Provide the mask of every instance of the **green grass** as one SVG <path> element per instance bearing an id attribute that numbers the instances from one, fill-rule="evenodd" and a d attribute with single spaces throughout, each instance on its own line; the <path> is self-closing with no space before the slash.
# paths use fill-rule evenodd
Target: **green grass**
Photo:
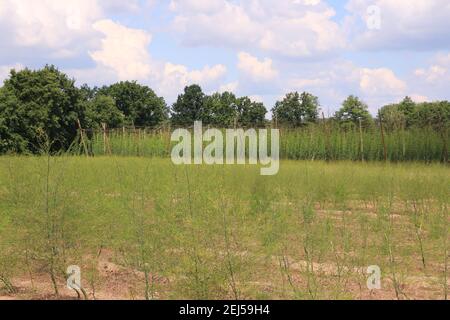
<path id="1" fill-rule="evenodd" d="M 384 147 L 382 142 L 380 129 L 376 128 L 364 131 L 361 138 L 359 129 L 343 130 L 337 127 L 325 127 L 321 125 L 315 125 L 300 129 L 281 129 L 280 153 L 281 159 L 292 160 L 354 160 L 380 161 L 384 160 Z M 158 131 L 151 131 L 150 130 L 113 130 L 109 132 L 105 143 L 103 133 L 94 134 L 91 144 L 93 155 L 109 155 L 159 157 L 169 157 L 173 146 L 170 140 L 170 132 L 166 130 Z M 438 162 L 443 160 L 444 143 L 440 134 L 430 129 L 412 129 L 384 133 L 388 160 L 395 162 L 407 161 Z"/>
<path id="2" fill-rule="evenodd" d="M 27 297 L 39 297 L 44 294 L 37 283 L 42 278 L 50 284 L 53 276 L 60 295 L 65 282 L 64 273 L 68 265 L 79 265 L 82 269 L 83 285 L 91 298 L 94 291 L 100 298 L 112 286 L 121 298 L 186 299 L 300 299 L 419 298 L 444 299 L 448 280 L 445 270 L 448 244 L 450 173 L 448 167 L 441 165 L 337 162 L 283 161 L 278 176 L 262 177 L 257 166 L 175 166 L 167 159 L 132 157 L 0 157 L 0 288 L 0 294 L 12 294 L 11 286 L 20 288 L 19 293 Z M 366 268 L 371 265 L 379 265 L 382 270 L 382 290 L 371 292 L 366 288 Z M 106 274 L 96 267 L 106 251 L 110 262 L 119 267 L 114 274 Z M 21 287 L 22 279 L 33 279 L 35 290 Z"/>

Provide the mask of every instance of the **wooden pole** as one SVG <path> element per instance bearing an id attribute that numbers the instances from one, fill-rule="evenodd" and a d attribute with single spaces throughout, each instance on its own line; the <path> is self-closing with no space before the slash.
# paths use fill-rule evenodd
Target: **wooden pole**
<path id="1" fill-rule="evenodd" d="M 331 159 L 330 148 L 329 134 L 329 130 L 326 119 L 323 111 L 322 113 L 323 125 L 325 137 L 325 150 L 326 156 L 325 154 L 325 159 L 328 163 Z"/>
<path id="2" fill-rule="evenodd" d="M 137 144 L 138 150 L 138 156 L 141 156 L 141 130 L 139 127 L 138 132 L 137 138 L 138 142 Z"/>
<path id="3" fill-rule="evenodd" d="M 382 142 L 383 146 L 384 156 L 384 160 L 386 163 L 388 159 L 387 152 L 387 148 L 385 138 L 383 122 L 382 116 L 380 111 L 378 114 L 379 116 L 380 127 L 381 133 Z"/>
<path id="4" fill-rule="evenodd" d="M 110 146 L 109 139 L 107 130 L 107 126 L 106 123 L 102 123 L 103 132 L 104 146 L 104 155 L 108 154 L 111 155 L 112 155 L 111 144 Z"/>
<path id="5" fill-rule="evenodd" d="M 167 156 L 170 156 L 171 154 L 171 131 L 172 131 L 171 127 L 171 123 L 169 122 L 166 127 L 167 127 L 167 137 L 166 135 L 167 141 Z"/>
<path id="6" fill-rule="evenodd" d="M 364 162 L 364 148 L 363 133 L 362 124 L 362 120 L 360 117 L 359 122 L 360 139 L 360 147 L 361 161 Z"/>
<path id="7" fill-rule="evenodd" d="M 83 130 L 81 126 L 80 120 L 78 118 L 77 120 L 77 124 L 80 131 L 80 136 L 83 146 L 85 153 L 86 156 L 89 157 L 89 155 L 86 143 L 84 137 Z"/>
<path id="8" fill-rule="evenodd" d="M 443 161 L 446 165 L 447 164 L 449 163 L 448 146 L 448 129 L 446 128 L 442 130 L 441 129 L 441 134 L 443 142 Z"/>
<path id="9" fill-rule="evenodd" d="M 103 133 L 103 149 L 104 155 L 106 155 L 107 149 L 106 141 L 107 137 L 106 136 L 106 124 L 104 123 L 100 124 L 102 125 Z"/>

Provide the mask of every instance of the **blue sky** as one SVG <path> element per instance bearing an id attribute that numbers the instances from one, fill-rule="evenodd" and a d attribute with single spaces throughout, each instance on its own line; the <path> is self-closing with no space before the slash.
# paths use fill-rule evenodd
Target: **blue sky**
<path id="1" fill-rule="evenodd" d="M 355 94 L 367 102 L 372 112 L 387 103 L 398 101 L 407 95 L 418 101 L 450 99 L 448 87 L 450 76 L 450 5 L 448 0 L 179 0 L 137 0 L 131 1 L 109 0 L 0 0 L 0 30 L 3 39 L 0 45 L 0 80 L 6 79 L 11 68 L 39 68 L 46 64 L 54 64 L 81 83 L 93 85 L 107 84 L 123 80 L 136 80 L 151 87 L 170 104 L 186 85 L 196 83 L 201 85 L 206 93 L 229 90 L 264 102 L 269 109 L 289 91 L 308 91 L 318 96 L 325 113 L 333 113 L 348 95 Z"/>

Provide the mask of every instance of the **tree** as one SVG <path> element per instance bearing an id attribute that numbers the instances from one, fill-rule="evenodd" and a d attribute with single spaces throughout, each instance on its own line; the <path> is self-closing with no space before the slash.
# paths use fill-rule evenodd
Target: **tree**
<path id="1" fill-rule="evenodd" d="M 237 111 L 237 125 L 244 127 L 263 127 L 266 123 L 265 117 L 267 113 L 267 109 L 265 107 L 263 103 L 251 101 L 251 99 L 247 97 L 243 97 L 238 99 L 236 107 Z"/>
<path id="2" fill-rule="evenodd" d="M 99 90 L 100 89 L 96 87 L 92 88 L 87 84 L 83 84 L 80 88 L 80 90 L 82 97 L 83 101 L 90 101 L 94 99 L 97 94 Z"/>
<path id="3" fill-rule="evenodd" d="M 125 82 L 120 82 L 107 87 L 102 87 L 96 94 L 105 96 L 109 96 L 113 98 L 116 104 L 116 107 L 124 114 L 126 123 L 134 126 L 151 127 L 159 125 L 168 119 L 168 108 L 163 98 L 157 96 L 153 90 L 146 86 L 141 85 L 134 81 L 133 82 L 127 81 Z"/>
<path id="4" fill-rule="evenodd" d="M 206 124 L 210 122 L 211 115 L 210 114 L 205 107 L 205 95 L 202 90 L 200 86 L 196 85 L 192 85 L 184 88 L 184 94 L 179 95 L 177 101 L 173 104 L 172 109 L 172 121 L 175 125 L 188 126 L 192 126 L 195 121 L 202 121 Z"/>
<path id="5" fill-rule="evenodd" d="M 110 128 L 117 128 L 123 126 L 125 122 L 125 117 L 123 113 L 117 108 L 115 100 L 109 96 L 100 95 L 96 95 L 93 99 L 87 102 L 86 111 L 86 119 L 87 127 L 94 129 L 102 128 L 101 127 L 102 124 L 106 124 Z"/>
<path id="6" fill-rule="evenodd" d="M 446 101 L 436 101 L 438 102 L 426 103 L 428 102 L 422 103 L 417 105 L 416 109 L 412 117 L 412 122 L 414 126 L 421 127 L 429 127 L 441 132 L 448 129 L 450 125 L 450 102 Z"/>
<path id="7" fill-rule="evenodd" d="M 406 128 L 407 120 L 406 116 L 405 115 L 400 109 L 398 104 L 391 104 L 385 106 L 381 109 L 379 114 L 382 118 L 386 129 L 390 131 L 393 131 Z"/>
<path id="8" fill-rule="evenodd" d="M 412 126 L 413 118 L 416 108 L 416 103 L 408 96 L 404 98 L 404 99 L 398 106 L 399 111 L 403 113 L 405 117 L 406 125 L 408 127 Z"/>
<path id="9" fill-rule="evenodd" d="M 444 163 L 448 163 L 449 158 L 448 155 L 448 140 L 450 125 L 450 102 L 446 101 L 439 101 L 441 102 L 426 103 L 422 103 L 417 106 L 412 118 L 413 125 L 420 127 L 428 127 L 440 133 L 443 143 L 443 150 L 442 154 Z"/>
<path id="10" fill-rule="evenodd" d="M 233 126 L 236 118 L 237 120 L 237 110 L 236 108 L 238 100 L 234 94 L 229 92 L 225 92 L 223 93 L 214 93 L 213 95 L 205 97 L 205 110 L 209 116 L 208 123 L 214 126 L 224 128 Z"/>
<path id="11" fill-rule="evenodd" d="M 392 104 L 385 106 L 380 110 L 380 114 L 382 117 L 385 125 L 388 130 L 394 130 L 404 128 L 402 129 L 408 128 L 413 124 L 414 120 L 414 116 L 416 109 L 417 105 L 411 98 L 407 96 L 400 103 L 396 104 Z"/>
<path id="12" fill-rule="evenodd" d="M 34 71 L 27 69 L 18 72 L 12 70 L 0 93 L 0 133 L 1 141 L 0 152 L 10 151 L 23 152 L 29 151 L 34 152 L 39 152 L 42 135 L 45 134 L 53 144 L 53 150 L 65 149 L 73 142 L 77 135 L 77 119 L 84 121 L 84 111 L 80 91 L 74 84 L 74 80 L 70 79 L 63 73 L 53 66 L 46 66 L 42 69 Z"/>
<path id="13" fill-rule="evenodd" d="M 274 117 L 280 124 L 297 127 L 310 123 L 316 122 L 318 118 L 319 108 L 319 103 L 318 98 L 308 93 L 304 92 L 300 95 L 297 91 L 292 93 L 288 93 L 282 101 L 278 101 L 272 111 Z"/>
<path id="14" fill-rule="evenodd" d="M 352 95 L 344 101 L 340 110 L 335 114 L 335 118 L 344 125 L 359 125 L 360 120 L 365 127 L 369 126 L 373 123 L 373 119 L 368 110 L 368 106 L 357 97 Z"/>

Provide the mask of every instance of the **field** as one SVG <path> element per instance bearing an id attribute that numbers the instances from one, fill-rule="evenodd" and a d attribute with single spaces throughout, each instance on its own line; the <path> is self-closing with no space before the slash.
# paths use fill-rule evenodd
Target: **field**
<path id="1" fill-rule="evenodd" d="M 79 265 L 85 293 L 77 293 L 90 299 L 448 299 L 448 271 L 450 171 L 446 165 L 413 163 L 282 161 L 279 175 L 271 177 L 260 176 L 258 166 L 174 166 L 169 159 L 108 156 L 87 158 L 71 156 L 51 157 L 0 156 L 0 299 L 76 299 L 77 292 L 66 289 L 66 268 L 71 265 Z M 382 273 L 380 290 L 369 290 L 367 268 L 374 265 L 379 266 Z"/>
<path id="2" fill-rule="evenodd" d="M 394 130 L 382 132 L 378 127 L 362 130 L 355 128 L 346 130 L 331 124 L 321 124 L 293 129 L 280 129 L 280 158 L 287 160 L 331 160 L 335 161 L 348 160 L 382 161 L 387 160 L 395 162 L 411 161 L 422 162 L 439 162 L 448 160 L 448 154 L 449 144 L 448 135 L 443 135 L 436 131 L 429 128 L 417 128 L 405 130 Z M 171 130 L 167 128 L 156 130 L 128 128 L 109 130 L 107 132 L 87 131 L 85 135 L 92 135 L 92 140 L 86 142 L 86 147 L 93 155 L 109 155 L 159 157 L 169 157 L 174 143 L 171 143 Z M 79 153 L 86 152 L 82 148 Z"/>

